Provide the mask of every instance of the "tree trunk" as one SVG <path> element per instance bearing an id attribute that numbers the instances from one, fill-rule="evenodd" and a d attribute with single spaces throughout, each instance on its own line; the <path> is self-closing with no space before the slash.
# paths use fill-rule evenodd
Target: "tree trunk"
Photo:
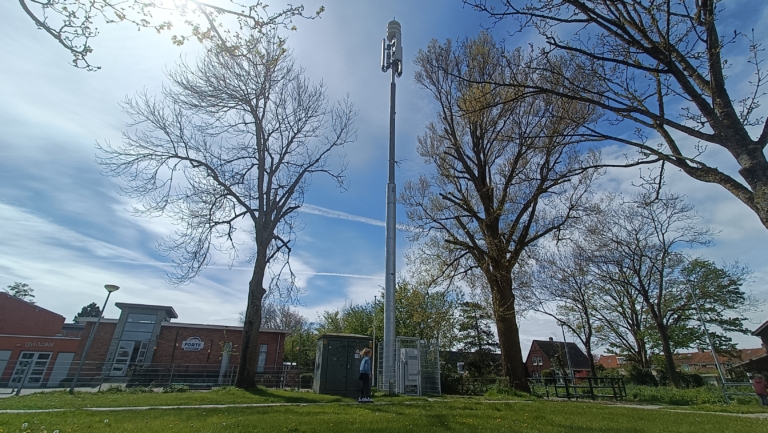
<path id="1" fill-rule="evenodd" d="M 592 377 L 597 377 L 597 372 L 595 363 L 594 356 L 591 350 L 591 345 L 587 345 L 585 348 L 587 356 L 588 356 L 590 365 L 590 369 Z"/>
<path id="2" fill-rule="evenodd" d="M 671 349 L 669 337 L 667 329 L 663 324 L 657 324 L 659 334 L 662 344 L 662 349 L 665 360 L 665 364 L 668 378 L 670 385 L 675 388 L 680 388 L 680 383 L 673 357 L 673 354 Z"/>
<path id="3" fill-rule="evenodd" d="M 259 354 L 259 331 L 262 317 L 262 301 L 266 291 L 263 287 L 263 281 L 265 273 L 265 263 L 257 258 L 251 281 L 249 283 L 248 303 L 246 311 L 241 344 L 239 366 L 235 383 L 235 387 L 248 390 L 255 387 L 256 370 Z"/>
<path id="4" fill-rule="evenodd" d="M 503 374 L 508 380 L 509 386 L 517 390 L 528 393 L 532 392 L 527 381 L 527 376 L 523 361 L 519 335 L 519 329 L 517 324 L 514 303 L 516 298 L 512 292 L 512 284 L 510 273 L 506 272 L 502 275 L 487 276 L 492 294 L 494 311 L 502 358 Z"/>

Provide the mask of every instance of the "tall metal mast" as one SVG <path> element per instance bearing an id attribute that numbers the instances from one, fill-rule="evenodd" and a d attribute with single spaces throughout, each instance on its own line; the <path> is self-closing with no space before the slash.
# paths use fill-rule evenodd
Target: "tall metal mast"
<path id="1" fill-rule="evenodd" d="M 382 49 L 381 68 L 383 73 L 391 69 L 390 98 L 389 161 L 389 172 L 386 196 L 386 243 L 385 247 L 386 263 L 384 311 L 384 329 L 383 384 L 392 394 L 396 386 L 396 340 L 395 319 L 396 249 L 396 197 L 395 174 L 395 107 L 396 87 L 395 78 L 402 76 L 402 58 L 401 27 L 399 21 L 393 20 L 388 23 L 386 37 L 382 42 Z"/>

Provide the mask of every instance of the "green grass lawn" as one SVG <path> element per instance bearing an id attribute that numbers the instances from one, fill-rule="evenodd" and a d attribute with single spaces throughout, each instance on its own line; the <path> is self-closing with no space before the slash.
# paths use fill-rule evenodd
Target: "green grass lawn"
<path id="1" fill-rule="evenodd" d="M 622 407 L 615 405 L 574 402 L 557 402 L 493 394 L 486 397 L 442 397 L 438 399 L 379 396 L 374 405 L 358 405 L 351 399 L 310 393 L 260 389 L 252 392 L 226 388 L 208 392 L 162 393 L 133 393 L 112 391 L 97 393 L 76 393 L 73 397 L 63 391 L 0 399 L 0 409 L 74 409 L 60 412 L 0 414 L 0 433 L 131 432 L 149 433 L 196 432 L 390 432 L 411 431 L 444 432 L 512 431 L 519 432 L 744 432 L 765 431 L 768 427 L 768 420 L 713 414 L 705 411 L 734 411 L 745 406 L 726 406 L 704 405 L 679 408 L 703 410 L 697 413 Z M 305 405 L 260 407 L 157 409 L 113 411 L 80 410 L 86 408 L 244 404 L 251 403 L 309 403 Z M 767 412 L 758 406 L 746 411 Z"/>
<path id="2" fill-rule="evenodd" d="M 318 405 L 239 408 L 219 408 L 159 409 L 99 412 L 86 410 L 0 415 L 0 433 L 87 432 L 139 432 L 143 433 L 204 432 L 399 432 L 407 431 L 422 432 L 538 432 L 688 432 L 695 433 L 718 432 L 747 432 L 766 431 L 768 420 L 706 413 L 693 413 L 629 408 L 585 403 L 537 401 L 484 402 L 477 399 L 451 399 L 447 401 L 429 401 L 422 399 L 403 401 L 392 399 L 388 402 L 365 405 L 334 403 Z"/>
<path id="3" fill-rule="evenodd" d="M 0 410 L 7 409 L 35 409 L 109 407 L 200 405 L 271 403 L 311 403 L 353 401 L 344 398 L 307 392 L 297 392 L 261 389 L 248 392 L 234 388 L 227 387 L 205 392 L 161 393 L 139 393 L 104 391 L 94 393 L 84 392 L 76 392 L 73 396 L 64 391 L 43 392 L 17 397 L 13 397 L 0 399 Z"/>

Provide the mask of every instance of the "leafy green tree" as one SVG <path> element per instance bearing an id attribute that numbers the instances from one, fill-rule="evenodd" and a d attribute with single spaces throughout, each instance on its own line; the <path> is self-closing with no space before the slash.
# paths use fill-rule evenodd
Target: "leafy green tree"
<path id="1" fill-rule="evenodd" d="M 306 323 L 305 325 L 296 330 L 286 337 L 284 348 L 284 361 L 295 363 L 300 370 L 313 369 L 315 360 L 317 340 L 317 335 L 312 323 Z"/>
<path id="2" fill-rule="evenodd" d="M 458 340 L 461 350 L 468 353 L 464 366 L 470 376 L 477 377 L 489 376 L 495 369 L 496 365 L 494 354 L 499 349 L 499 344 L 492 329 L 493 317 L 480 302 L 461 302 L 459 309 Z"/>
<path id="3" fill-rule="evenodd" d="M 431 342 L 439 341 L 441 348 L 449 349 L 454 346 L 457 336 L 457 325 L 458 317 L 456 311 L 463 299 L 461 292 L 441 289 L 430 290 L 425 284 L 414 281 L 401 280 L 396 287 L 396 327 L 398 335 L 412 337 Z M 383 305 L 381 312 L 383 318 Z"/>
<path id="4" fill-rule="evenodd" d="M 327 310 L 322 313 L 318 320 L 317 330 L 318 334 L 331 333 L 345 333 L 363 335 L 372 335 L 373 328 L 374 306 L 370 301 L 363 304 L 358 304 L 348 303 L 338 310 Z"/>
<path id="5" fill-rule="evenodd" d="M 431 342 L 439 341 L 441 346 L 446 349 L 453 347 L 456 337 L 457 309 L 462 299 L 462 294 L 443 290 L 429 290 L 424 284 L 401 279 L 396 286 L 396 299 L 395 306 L 396 328 L 398 336 L 414 337 Z M 375 326 L 377 342 L 383 341 L 383 326 L 384 308 L 382 292 L 375 301 L 362 304 L 347 304 L 338 310 L 324 311 L 318 318 L 317 333 L 349 333 L 373 336 Z"/>
<path id="6" fill-rule="evenodd" d="M 77 318 L 82 317 L 99 317 L 101 314 L 101 310 L 99 306 L 94 302 L 93 302 L 83 307 L 82 307 L 81 311 L 74 317 L 73 322 L 77 320 Z"/>
<path id="7" fill-rule="evenodd" d="M 33 299 L 35 298 L 34 291 L 28 284 L 20 282 L 14 282 L 14 284 L 7 286 L 4 291 L 14 297 L 28 302 L 34 304 L 35 302 Z"/>
<path id="8" fill-rule="evenodd" d="M 679 271 L 678 279 L 683 295 L 676 309 L 677 314 L 670 316 L 670 322 L 674 323 L 675 333 L 675 345 L 680 348 L 701 347 L 708 347 L 709 345 L 696 313 L 697 303 L 716 348 L 720 352 L 735 354 L 736 346 L 729 334 L 738 333 L 748 335 L 752 332 L 744 325 L 748 320 L 747 313 L 756 311 L 762 304 L 757 298 L 743 290 L 743 285 L 752 273 L 748 268 L 735 263 L 718 266 L 712 261 L 700 258 L 696 258 L 686 262 Z"/>

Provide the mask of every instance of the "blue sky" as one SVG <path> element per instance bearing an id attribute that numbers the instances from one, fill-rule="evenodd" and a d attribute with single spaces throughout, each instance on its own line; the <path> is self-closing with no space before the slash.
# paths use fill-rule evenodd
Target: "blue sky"
<path id="1" fill-rule="evenodd" d="M 104 302 L 104 283 L 121 285 L 111 301 L 173 305 L 183 322 L 234 324 L 244 308 L 250 269 L 244 262 L 231 267 L 221 259 L 186 286 L 172 286 L 164 280 L 171 260 L 155 252 L 155 241 L 174 230 L 167 220 L 135 218 L 126 211 L 133 203 L 119 195 L 119 181 L 101 176 L 94 160 L 96 140 L 119 140 L 126 119 L 117 102 L 143 89 L 155 94 L 163 83 L 164 73 L 182 56 L 192 60 L 200 47 L 193 43 L 179 49 L 170 43 L 170 34 L 159 35 L 125 26 L 101 26 L 101 35 L 93 40 L 91 62 L 103 67 L 100 72 L 86 72 L 69 66 L 70 55 L 34 26 L 15 2 L 1 2 L 0 15 L 0 58 L 4 59 L 0 74 L 0 287 L 20 280 L 33 286 L 38 304 L 72 318 L 84 304 Z M 289 34 L 289 45 L 311 79 L 326 82 L 331 100 L 348 94 L 359 110 L 357 143 L 347 147 L 349 189 L 342 193 L 325 179 L 315 178 L 301 216 L 305 226 L 294 248 L 292 263 L 304 292 L 299 310 L 312 321 L 322 309 L 338 308 L 345 303 L 372 300 L 384 282 L 384 221 L 387 154 L 389 76 L 379 70 L 380 44 L 388 21 L 394 17 L 402 23 L 405 70 L 397 89 L 397 187 L 425 169 L 415 150 L 416 139 L 437 110 L 428 93 L 413 83 L 413 56 L 433 38 L 441 40 L 475 36 L 488 21 L 456 0 L 404 1 L 348 1 L 304 2 L 310 12 L 325 4 L 323 19 L 298 22 L 298 31 Z M 719 187 L 698 183 L 672 170 L 667 184 L 687 197 L 720 233 L 713 246 L 696 252 L 718 262 L 738 260 L 756 271 L 749 288 L 764 301 L 768 296 L 767 231 L 747 208 Z M 722 34 L 733 33 L 730 24 L 756 28 L 758 40 L 765 40 L 768 3 L 731 1 Z M 553 320 L 530 314 L 520 325 L 523 348 L 526 352 L 531 340 L 560 334 Z M 600 181 L 601 189 L 631 191 L 639 170 L 612 170 Z M 706 159 L 733 173 L 735 168 L 718 149 L 709 149 Z M 513 46 L 528 42 L 522 36 L 508 37 L 505 26 L 497 26 L 492 32 Z M 404 269 L 407 246 L 402 232 L 398 237 L 398 269 Z M 609 146 L 603 149 L 605 159 L 621 159 L 626 149 Z M 757 347 L 760 341 L 753 337 L 736 337 L 742 347 Z M 762 311 L 752 317 L 756 325 L 768 318 Z M 736 65 L 731 72 L 734 77 L 748 73 Z M 110 304 L 106 316 L 116 317 L 119 311 Z M 406 222 L 402 208 L 397 221 Z"/>

